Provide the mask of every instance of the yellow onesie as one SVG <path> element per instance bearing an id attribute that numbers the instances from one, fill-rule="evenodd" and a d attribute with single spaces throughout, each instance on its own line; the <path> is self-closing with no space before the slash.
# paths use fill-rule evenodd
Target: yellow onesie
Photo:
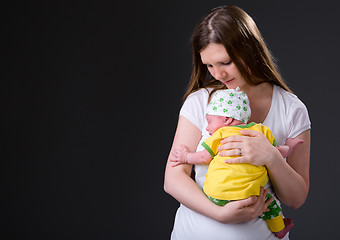
<path id="1" fill-rule="evenodd" d="M 225 160 L 233 157 L 222 157 L 218 155 L 217 149 L 220 145 L 220 141 L 225 138 L 234 135 L 240 135 L 240 130 L 253 130 L 261 132 L 266 136 L 270 143 L 276 146 L 276 142 L 269 128 L 263 125 L 252 122 L 246 125 L 230 126 L 220 128 L 210 137 L 203 142 L 203 146 L 211 155 L 213 159 L 210 163 L 209 166 L 203 188 L 204 192 L 209 196 L 216 199 L 225 200 L 238 200 L 247 198 L 253 195 L 259 195 L 261 186 L 262 188 L 269 180 L 266 167 L 264 166 L 256 166 L 249 164 L 225 164 Z"/>
<path id="2" fill-rule="evenodd" d="M 249 164 L 227 164 L 223 161 L 233 157 L 222 157 L 218 155 L 217 147 L 221 145 L 220 141 L 225 138 L 234 135 L 240 135 L 240 130 L 253 130 L 261 132 L 266 136 L 270 143 L 276 146 L 277 144 L 269 128 L 260 124 L 252 123 L 246 125 L 230 126 L 220 128 L 210 137 L 202 143 L 203 147 L 210 153 L 213 158 L 209 165 L 205 181 L 203 186 L 203 190 L 209 199 L 213 201 L 217 205 L 221 206 L 233 200 L 238 200 L 247 198 L 253 195 L 259 195 L 261 187 L 265 186 L 269 179 L 267 174 L 267 170 L 265 166 L 256 166 Z M 269 212 L 265 212 L 259 217 L 265 219 L 271 231 L 275 232 L 279 232 L 285 227 L 281 209 L 274 200 L 268 207 Z M 271 198 L 271 194 L 267 194 L 267 198 Z"/>

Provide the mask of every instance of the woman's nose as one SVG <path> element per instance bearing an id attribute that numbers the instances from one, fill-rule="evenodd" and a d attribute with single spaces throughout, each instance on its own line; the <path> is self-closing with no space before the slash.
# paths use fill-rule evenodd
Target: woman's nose
<path id="1" fill-rule="evenodd" d="M 221 79 L 226 76 L 226 73 L 223 68 L 219 68 L 215 70 L 215 77 L 214 75 L 215 79 L 219 80 L 220 79 Z"/>

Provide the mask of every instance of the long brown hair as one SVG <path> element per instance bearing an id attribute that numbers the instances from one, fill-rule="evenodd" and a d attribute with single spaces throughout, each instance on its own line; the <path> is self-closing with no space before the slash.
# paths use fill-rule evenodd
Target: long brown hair
<path id="1" fill-rule="evenodd" d="M 290 92 L 292 92 L 284 82 L 277 69 L 272 56 L 267 47 L 253 19 L 243 10 L 235 6 L 223 6 L 214 9 L 196 25 L 192 37 L 193 61 L 194 66 L 188 88 L 184 96 L 184 100 L 191 93 L 196 91 L 201 88 L 211 87 L 215 91 L 219 89 L 225 89 L 226 85 L 212 77 L 206 67 L 201 60 L 200 53 L 208 44 L 213 43 L 223 44 L 231 60 L 235 63 L 241 74 L 248 84 L 256 85 L 267 82 L 277 85 Z"/>

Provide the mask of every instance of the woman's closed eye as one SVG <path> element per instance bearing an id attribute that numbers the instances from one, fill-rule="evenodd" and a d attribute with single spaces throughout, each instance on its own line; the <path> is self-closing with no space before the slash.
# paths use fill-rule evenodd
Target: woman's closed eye
<path id="1" fill-rule="evenodd" d="M 223 62 L 222 65 L 229 65 L 233 62 L 231 60 L 227 62 Z"/>
<path id="2" fill-rule="evenodd" d="M 230 65 L 232 62 L 232 60 L 225 62 L 221 62 L 218 64 L 223 65 Z M 208 67 L 206 68 L 213 68 L 213 65 L 209 64 L 204 64 Z"/>

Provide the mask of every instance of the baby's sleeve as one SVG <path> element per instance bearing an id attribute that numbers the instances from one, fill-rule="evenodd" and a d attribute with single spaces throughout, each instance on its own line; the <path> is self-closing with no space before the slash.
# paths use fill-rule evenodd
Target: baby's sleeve
<path id="1" fill-rule="evenodd" d="M 217 155 L 218 151 L 217 149 L 220 144 L 220 142 L 222 139 L 222 135 L 220 130 L 217 130 L 213 135 L 205 140 L 202 144 L 202 145 L 210 154 L 213 159 L 216 155 Z"/>

